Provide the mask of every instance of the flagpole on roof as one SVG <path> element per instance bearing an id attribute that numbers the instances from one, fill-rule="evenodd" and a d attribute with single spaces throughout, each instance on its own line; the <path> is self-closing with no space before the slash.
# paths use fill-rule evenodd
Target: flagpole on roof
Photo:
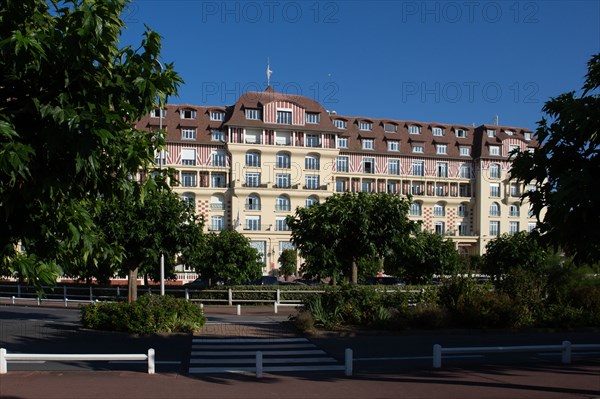
<path id="1" fill-rule="evenodd" d="M 272 70 L 270 68 L 270 60 L 268 57 L 267 70 L 267 82 L 269 87 L 270 85 L 270 78 L 272 74 Z"/>

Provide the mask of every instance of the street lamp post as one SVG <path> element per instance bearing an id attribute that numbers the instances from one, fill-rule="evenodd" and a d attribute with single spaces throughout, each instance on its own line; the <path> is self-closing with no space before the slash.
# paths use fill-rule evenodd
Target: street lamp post
<path id="1" fill-rule="evenodd" d="M 161 251 L 160 260 L 160 295 L 163 296 L 165 295 L 165 276 L 164 259 L 164 255 Z M 162 133 L 163 123 L 163 112 L 162 101 L 159 95 L 159 129 Z M 159 168 L 162 172 L 163 154 L 163 150 L 161 149 L 159 153 Z M 161 74 L 164 68 L 162 64 L 159 60 L 156 60 L 160 68 Z"/>

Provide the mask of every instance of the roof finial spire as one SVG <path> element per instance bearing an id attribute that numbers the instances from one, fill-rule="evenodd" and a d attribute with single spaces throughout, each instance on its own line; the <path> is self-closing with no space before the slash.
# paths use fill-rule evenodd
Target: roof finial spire
<path id="1" fill-rule="evenodd" d="M 267 75 L 267 81 L 269 87 L 270 85 L 270 78 L 272 74 L 273 71 L 270 68 L 270 60 L 268 56 L 267 71 L 266 70 Z"/>

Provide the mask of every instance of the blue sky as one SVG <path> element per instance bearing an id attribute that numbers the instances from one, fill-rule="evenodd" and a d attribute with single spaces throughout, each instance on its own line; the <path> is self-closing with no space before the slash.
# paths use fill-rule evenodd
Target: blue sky
<path id="1" fill-rule="evenodd" d="M 145 24 L 163 36 L 162 62 L 172 62 L 186 83 L 180 89 L 179 98 L 171 98 L 169 102 L 202 105 L 232 105 L 241 93 L 265 89 L 267 58 L 273 71 L 271 82 L 276 90 L 292 94 L 301 94 L 319 101 L 329 110 L 336 110 L 338 114 L 475 125 L 493 122 L 497 114 L 500 124 L 533 128 L 542 115 L 541 108 L 546 100 L 563 92 L 580 89 L 586 72 L 586 64 L 593 54 L 600 52 L 600 1 L 297 1 L 275 0 L 257 1 L 135 0 L 124 18 L 128 26 L 122 37 L 123 44 L 139 44 Z"/>

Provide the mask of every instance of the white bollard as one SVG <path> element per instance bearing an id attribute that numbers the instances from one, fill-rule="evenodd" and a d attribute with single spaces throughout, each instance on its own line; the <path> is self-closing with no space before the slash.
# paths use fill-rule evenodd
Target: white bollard
<path id="1" fill-rule="evenodd" d="M 256 378 L 261 379 L 263 375 L 263 355 L 261 351 L 257 351 L 256 354 Z"/>
<path id="2" fill-rule="evenodd" d="M 241 305 L 238 304 L 237 307 L 237 314 L 238 316 L 241 315 Z"/>
<path id="3" fill-rule="evenodd" d="M 274 314 L 278 314 L 278 304 L 276 301 L 274 304 Z"/>
<path id="4" fill-rule="evenodd" d="M 436 343 L 433 347 L 433 368 L 441 368 L 442 353 L 442 349 L 441 345 L 437 344 Z"/>
<path id="5" fill-rule="evenodd" d="M 348 348 L 346 348 L 345 353 L 345 375 L 349 377 L 353 375 L 353 353 L 352 349 Z"/>
<path id="6" fill-rule="evenodd" d="M 203 311 L 204 307 L 204 304 L 202 303 L 200 303 L 200 307 Z"/>
<path id="7" fill-rule="evenodd" d="M 65 307 L 68 307 L 68 298 L 65 297 L 64 299 L 64 303 Z"/>
<path id="8" fill-rule="evenodd" d="M 15 305 L 15 296 L 12 296 L 12 305 Z"/>
<path id="9" fill-rule="evenodd" d="M 5 374 L 7 373 L 7 369 L 6 352 L 7 352 L 5 348 L 0 348 L 0 374 Z"/>
<path id="10" fill-rule="evenodd" d="M 570 341 L 563 341 L 562 344 L 562 364 L 571 364 L 571 352 L 572 350 Z"/>
<path id="11" fill-rule="evenodd" d="M 155 374 L 155 350 L 152 348 L 151 347 L 148 351 L 148 374 Z"/>

